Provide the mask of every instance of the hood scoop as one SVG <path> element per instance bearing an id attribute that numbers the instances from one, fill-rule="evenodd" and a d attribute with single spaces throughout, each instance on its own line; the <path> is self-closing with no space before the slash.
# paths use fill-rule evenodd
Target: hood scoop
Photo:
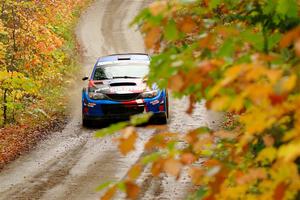
<path id="1" fill-rule="evenodd" d="M 116 86 L 136 86 L 137 84 L 133 82 L 120 82 L 116 83 L 112 83 L 109 85 L 113 87 Z"/>

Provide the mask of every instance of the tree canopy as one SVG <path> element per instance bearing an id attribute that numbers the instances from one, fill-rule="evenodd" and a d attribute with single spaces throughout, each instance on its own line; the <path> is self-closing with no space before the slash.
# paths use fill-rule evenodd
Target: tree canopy
<path id="1" fill-rule="evenodd" d="M 196 103 L 205 100 L 207 109 L 226 113 L 223 126 L 218 130 L 211 130 L 205 126 L 182 134 L 165 130 L 155 135 L 145 144 L 145 148 L 155 152 L 143 158 L 138 165 L 132 167 L 125 181 L 115 184 L 107 184 L 110 188 L 102 199 L 110 199 L 120 184 L 124 186 L 129 198 L 134 199 L 138 196 L 138 186 L 135 182 L 141 171 L 141 166 L 150 165 L 153 177 L 165 172 L 176 177 L 180 176 L 184 166 L 188 167 L 191 180 L 198 188 L 189 198 L 210 200 L 215 199 L 300 199 L 300 179 L 299 175 L 300 165 L 300 109 L 300 13 L 300 2 L 296 0 L 171 0 L 154 2 L 137 16 L 133 23 L 138 25 L 144 37 L 145 45 L 154 54 L 151 61 L 151 68 L 149 76 L 149 84 L 156 83 L 162 88 L 169 88 L 176 97 L 189 96 L 190 102 L 188 113 L 192 113 Z M 132 126 L 121 133 L 120 143 L 130 143 L 125 154 L 134 148 L 136 131 Z M 187 145 L 178 145 L 183 142 Z"/>

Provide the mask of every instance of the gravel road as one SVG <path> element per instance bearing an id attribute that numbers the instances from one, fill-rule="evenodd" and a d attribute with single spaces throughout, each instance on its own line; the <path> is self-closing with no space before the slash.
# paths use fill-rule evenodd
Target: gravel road
<path id="1" fill-rule="evenodd" d="M 101 192 L 94 192 L 97 186 L 109 180 L 117 180 L 122 179 L 131 165 L 135 163 L 144 152 L 143 147 L 144 142 L 156 131 L 144 128 L 138 128 L 140 134 L 136 151 L 125 157 L 120 154 L 115 143 L 111 141 L 112 137 L 101 139 L 94 139 L 93 134 L 94 130 L 81 127 L 81 88 L 87 83 L 82 83 L 80 76 L 78 82 L 69 91 L 72 118 L 63 131 L 54 133 L 32 150 L 7 166 L 0 174 L 0 200 L 33 200 L 37 199 L 54 200 L 71 200 L 99 199 Z M 99 56 L 115 53 L 134 52 L 144 52 L 143 42 L 139 33 L 127 26 L 139 10 L 151 2 L 139 0 L 97 0 L 83 13 L 76 30 L 76 34 L 83 53 L 82 66 L 82 75 L 88 75 L 92 69 L 94 63 Z M 139 199 L 171 199 L 184 199 L 189 191 L 189 185 L 186 175 L 177 182 L 171 177 L 163 176 L 154 179 L 149 176 L 149 169 L 146 168 L 138 181 L 143 189 Z M 193 115 L 189 116 L 185 114 L 188 101 L 184 100 L 171 100 L 170 104 L 171 116 L 169 126 L 172 131 L 183 132 L 201 125 L 214 126 L 220 116 L 205 110 L 203 103 L 198 105 Z M 124 199 L 121 193 L 115 199 Z"/>

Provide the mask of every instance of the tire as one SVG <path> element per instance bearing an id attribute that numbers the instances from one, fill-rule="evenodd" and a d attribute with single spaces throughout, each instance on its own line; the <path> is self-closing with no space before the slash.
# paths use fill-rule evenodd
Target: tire
<path id="1" fill-rule="evenodd" d="M 163 115 L 157 116 L 155 120 L 158 124 L 164 125 L 168 123 L 169 115 L 169 108 L 168 95 L 166 98 L 166 113 Z"/>
<path id="2" fill-rule="evenodd" d="M 164 125 L 168 123 L 168 118 L 166 113 L 165 115 L 157 117 L 155 121 L 158 123 L 156 124 Z"/>
<path id="3" fill-rule="evenodd" d="M 82 123 L 83 127 L 87 127 L 88 128 L 92 126 L 92 125 L 91 121 L 87 119 L 84 117 L 82 117 Z"/>

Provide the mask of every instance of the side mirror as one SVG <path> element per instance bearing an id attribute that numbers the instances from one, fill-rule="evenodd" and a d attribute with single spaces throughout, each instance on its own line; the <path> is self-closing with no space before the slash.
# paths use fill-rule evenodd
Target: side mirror
<path id="1" fill-rule="evenodd" d="M 89 77 L 83 77 L 82 80 L 85 81 L 89 79 Z"/>

